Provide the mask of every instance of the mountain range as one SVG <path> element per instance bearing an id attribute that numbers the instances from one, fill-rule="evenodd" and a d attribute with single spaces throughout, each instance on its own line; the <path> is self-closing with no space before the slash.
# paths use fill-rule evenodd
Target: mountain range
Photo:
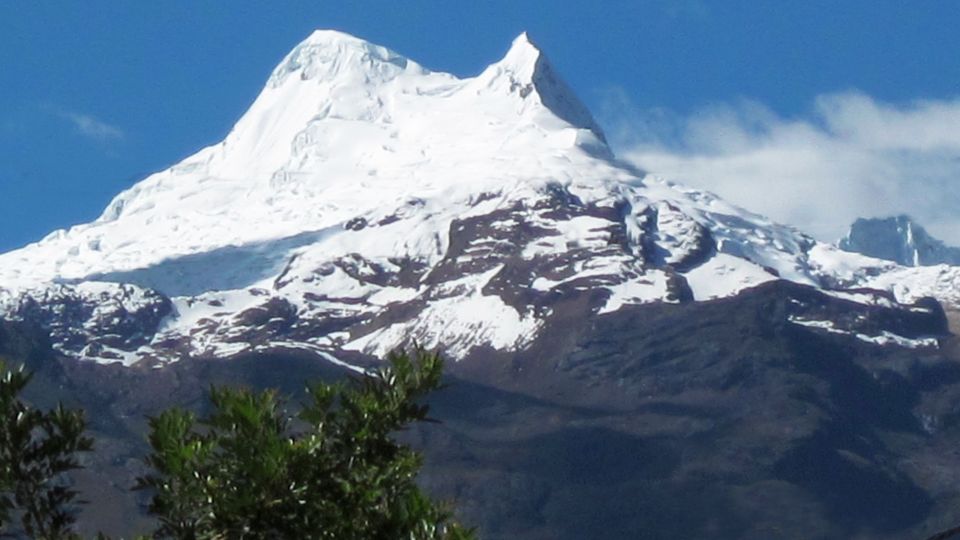
<path id="1" fill-rule="evenodd" d="M 951 323 L 960 304 L 960 266 L 910 221 L 858 222 L 837 248 L 711 195 L 673 183 L 617 159 L 596 121 L 526 34 L 517 37 L 504 57 L 470 79 L 434 72 L 386 48 L 335 31 L 316 31 L 285 56 L 227 138 L 119 193 L 96 221 L 52 233 L 39 242 L 0 256 L 0 316 L 9 320 L 0 334 L 0 352 L 29 357 L 52 394 L 69 389 L 95 413 L 95 429 L 108 436 L 110 457 L 92 467 L 91 487 L 118 494 L 122 483 L 96 484 L 105 477 L 128 478 L 139 466 L 131 461 L 143 415 L 179 400 L 198 405 L 203 387 L 216 380 L 296 387 L 306 376 L 333 377 L 374 366 L 387 351 L 416 342 L 448 355 L 453 386 L 433 404 L 444 425 L 407 434 L 439 465 L 423 479 L 430 490 L 454 498 L 487 538 L 772 538 L 882 538 L 898 538 L 943 528 L 960 518 L 955 476 L 960 370 Z"/>

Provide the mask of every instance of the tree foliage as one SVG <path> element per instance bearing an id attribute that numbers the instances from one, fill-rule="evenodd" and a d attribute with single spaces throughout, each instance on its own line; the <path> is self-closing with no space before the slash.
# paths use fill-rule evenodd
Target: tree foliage
<path id="1" fill-rule="evenodd" d="M 186 538 L 409 538 L 413 539 L 466 538 L 467 532 L 452 522 L 450 513 L 427 499 L 413 482 L 422 463 L 419 455 L 394 440 L 393 435 L 411 423 L 427 419 L 427 407 L 417 402 L 441 384 L 442 362 L 440 356 L 417 349 L 412 360 L 407 353 L 391 354 L 388 367 L 345 384 L 312 384 L 308 400 L 294 418 L 288 417 L 283 404 L 274 391 L 216 388 L 211 391 L 214 412 L 199 422 L 193 413 L 176 408 L 150 420 L 152 453 L 147 462 L 156 471 L 140 480 L 140 486 L 155 492 L 150 510 L 160 517 L 159 537 Z"/>
<path id="2" fill-rule="evenodd" d="M 10 370 L 0 360 L 0 532 L 11 535 L 15 532 L 39 539 L 74 538 L 71 527 L 75 520 L 74 512 L 78 493 L 71 488 L 67 472 L 80 468 L 79 455 L 92 449 L 92 440 L 84 434 L 86 424 L 82 411 L 67 410 L 61 404 L 49 412 L 35 409 L 18 398 L 32 376 L 22 369 Z"/>

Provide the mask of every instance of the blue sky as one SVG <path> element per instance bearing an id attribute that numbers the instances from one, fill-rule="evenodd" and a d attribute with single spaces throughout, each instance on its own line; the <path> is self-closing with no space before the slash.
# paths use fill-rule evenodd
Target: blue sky
<path id="1" fill-rule="evenodd" d="M 940 234 L 960 242 L 960 199 L 942 197 L 960 176 L 960 142 L 954 141 L 950 124 L 940 126 L 943 136 L 920 148 L 914 143 L 927 122 L 944 122 L 960 109 L 960 3 L 871 1 L 822 2 L 578 1 L 374 1 L 312 2 L 0 2 L 0 252 L 34 241 L 53 230 L 94 219 L 114 195 L 141 178 L 223 137 L 256 95 L 275 63 L 314 28 L 335 28 L 385 45 L 432 69 L 472 76 L 502 55 L 515 35 L 526 29 L 604 125 L 619 152 L 646 167 L 680 175 L 742 203 L 826 236 L 838 227 L 828 216 L 891 212 L 900 208 L 880 198 L 929 188 L 937 191 L 903 202 L 903 210 L 919 214 Z M 791 187 L 792 204 L 757 187 L 770 176 Z M 837 199 L 826 211 L 804 201 L 825 190 Z M 899 141 L 877 143 L 876 134 L 885 130 L 906 130 Z M 861 164 L 873 152 L 883 159 L 881 171 Z M 871 191 L 878 174 L 887 184 Z"/>

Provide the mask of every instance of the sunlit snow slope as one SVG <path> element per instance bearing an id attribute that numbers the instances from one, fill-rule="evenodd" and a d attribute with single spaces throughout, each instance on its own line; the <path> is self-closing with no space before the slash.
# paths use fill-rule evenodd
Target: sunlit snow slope
<path id="1" fill-rule="evenodd" d="M 0 257 L 0 314 L 35 320 L 49 328 L 58 349 L 69 356 L 103 362 L 167 362 L 187 356 L 225 356 L 276 347 L 307 349 L 330 359 L 351 351 L 377 355 L 413 339 L 463 359 L 479 346 L 509 351 L 527 347 L 571 295 L 584 295 L 596 315 L 643 303 L 700 301 L 726 297 L 768 281 L 783 279 L 824 289 L 878 286 L 909 302 L 956 281 L 952 268 L 932 281 L 892 264 L 846 253 L 701 192 L 666 183 L 615 160 L 598 125 L 525 34 L 517 38 L 504 58 L 470 79 L 430 71 L 387 49 L 335 31 L 317 31 L 294 49 L 274 71 L 260 95 L 224 140 L 120 193 L 97 221 L 54 233 L 42 241 Z M 850 298 L 862 303 L 895 302 L 880 293 L 860 292 Z"/>

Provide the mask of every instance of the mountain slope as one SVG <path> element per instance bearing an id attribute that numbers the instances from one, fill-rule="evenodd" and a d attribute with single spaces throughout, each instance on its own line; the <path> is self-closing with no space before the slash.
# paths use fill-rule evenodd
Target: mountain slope
<path id="1" fill-rule="evenodd" d="M 942 349 L 885 347 L 790 322 L 796 305 L 817 306 L 819 318 L 835 320 L 853 312 L 875 321 L 895 313 L 882 307 L 851 309 L 851 301 L 824 297 L 812 288 L 777 280 L 721 301 L 635 305 L 592 319 L 573 313 L 567 324 L 549 326 L 546 337 L 520 353 L 487 351 L 487 362 L 463 362 L 450 366 L 449 386 L 431 398 L 431 417 L 440 420 L 401 435 L 426 452 L 423 484 L 433 495 L 453 501 L 460 517 L 490 539 L 722 538 L 767 539 L 771 530 L 788 539 L 882 539 L 921 538 L 960 521 L 960 496 L 954 479 L 960 458 L 953 450 L 960 441 L 956 411 L 960 378 L 954 337 L 947 338 Z M 98 446 L 77 486 L 93 504 L 82 511 L 83 532 L 89 536 L 100 530 L 125 538 L 151 527 L 141 514 L 143 498 L 127 491 L 143 468 L 145 418 L 173 405 L 204 411 L 206 389 L 212 384 L 240 384 L 292 393 L 291 403 L 301 402 L 304 380 L 341 378 L 343 373 L 309 355 L 293 351 L 239 355 L 228 360 L 196 359 L 155 369 L 128 368 L 62 359 L 58 364 L 35 329 L 0 323 L 0 354 L 31 357 L 37 370 L 30 396 L 48 404 L 63 396 L 87 409 Z M 882 323 L 918 333 L 942 330 L 942 314 L 896 311 L 905 320 Z"/>

